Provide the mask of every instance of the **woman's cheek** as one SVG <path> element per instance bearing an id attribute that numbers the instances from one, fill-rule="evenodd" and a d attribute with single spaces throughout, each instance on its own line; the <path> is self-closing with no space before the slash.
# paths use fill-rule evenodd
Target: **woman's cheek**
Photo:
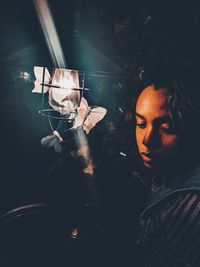
<path id="1" fill-rule="evenodd" d="M 163 145 L 170 147 L 171 147 L 177 144 L 178 142 L 178 136 L 176 135 L 168 135 L 166 136 L 167 135 L 163 136 L 162 141 Z"/>

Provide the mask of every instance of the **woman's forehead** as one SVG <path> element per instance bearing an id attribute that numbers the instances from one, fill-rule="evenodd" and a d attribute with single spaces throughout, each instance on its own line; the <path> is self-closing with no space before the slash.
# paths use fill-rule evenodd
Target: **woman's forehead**
<path id="1" fill-rule="evenodd" d="M 166 89 L 162 88 L 160 89 L 156 89 L 152 86 L 147 86 L 142 92 L 139 96 L 136 105 L 136 113 L 141 115 L 145 117 L 151 116 L 160 117 L 165 116 L 169 113 L 168 102 L 169 96 Z"/>

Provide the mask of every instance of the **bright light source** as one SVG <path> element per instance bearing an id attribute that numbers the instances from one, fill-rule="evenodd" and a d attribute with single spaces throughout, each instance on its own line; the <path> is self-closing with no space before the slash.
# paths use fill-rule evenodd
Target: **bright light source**
<path id="1" fill-rule="evenodd" d="M 30 74 L 27 72 L 23 72 L 23 77 L 25 80 L 30 79 Z"/>
<path id="2" fill-rule="evenodd" d="M 25 80 L 29 80 L 31 76 L 28 72 L 20 71 L 19 76 L 21 78 Z"/>
<path id="3" fill-rule="evenodd" d="M 79 88 L 79 80 L 78 71 L 70 70 L 66 69 L 56 68 L 52 79 L 52 84 L 53 86 L 50 88 L 49 93 L 49 105 L 54 109 L 59 112 L 63 115 L 73 112 L 78 108 L 80 101 L 80 91 L 78 90 L 73 90 Z M 52 87 L 55 86 L 61 87 L 59 88 Z"/>

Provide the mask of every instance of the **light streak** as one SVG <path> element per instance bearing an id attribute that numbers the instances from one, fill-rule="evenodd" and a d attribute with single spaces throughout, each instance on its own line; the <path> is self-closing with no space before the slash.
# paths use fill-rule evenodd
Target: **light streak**
<path id="1" fill-rule="evenodd" d="M 126 157 L 128 156 L 124 153 L 122 152 L 121 152 L 120 151 L 120 155 Z"/>
<path id="2" fill-rule="evenodd" d="M 52 60 L 55 67 L 63 68 L 67 68 L 67 67 L 64 56 L 59 39 L 54 22 L 50 9 L 46 0 L 34 0 L 34 2 L 38 17 L 47 43 Z"/>

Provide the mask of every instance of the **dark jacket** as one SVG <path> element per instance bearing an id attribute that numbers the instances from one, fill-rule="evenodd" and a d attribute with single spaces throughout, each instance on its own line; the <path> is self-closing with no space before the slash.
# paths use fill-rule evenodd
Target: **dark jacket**
<path id="1" fill-rule="evenodd" d="M 169 267 L 173 266 L 180 267 L 187 267 L 200 266 L 200 251 L 199 246 L 200 240 L 199 236 L 200 230 L 200 222 L 199 218 L 200 212 L 200 166 L 190 171 L 177 177 L 173 182 L 170 187 L 162 186 L 158 187 L 156 191 L 150 193 L 146 203 L 146 207 L 140 216 L 139 222 L 140 228 L 140 234 L 139 243 L 144 250 L 147 256 L 142 255 L 146 262 L 141 266 L 164 267 Z M 193 244 L 197 244 L 193 249 Z M 192 249 L 191 253 L 187 252 Z M 186 250 L 186 254 L 182 252 Z M 184 256 L 188 253 L 188 257 Z"/>
<path id="2" fill-rule="evenodd" d="M 158 205 L 160 202 L 165 200 L 175 194 L 185 193 L 191 191 L 196 191 L 200 192 L 200 166 L 198 166 L 198 167 L 186 173 L 186 174 L 182 176 L 178 176 L 174 181 L 171 187 L 169 188 L 163 185 L 161 185 L 157 191 L 151 193 L 148 198 L 146 202 L 146 207 L 142 213 L 140 217 L 140 221 L 147 211 L 148 211 L 156 205 Z"/>

